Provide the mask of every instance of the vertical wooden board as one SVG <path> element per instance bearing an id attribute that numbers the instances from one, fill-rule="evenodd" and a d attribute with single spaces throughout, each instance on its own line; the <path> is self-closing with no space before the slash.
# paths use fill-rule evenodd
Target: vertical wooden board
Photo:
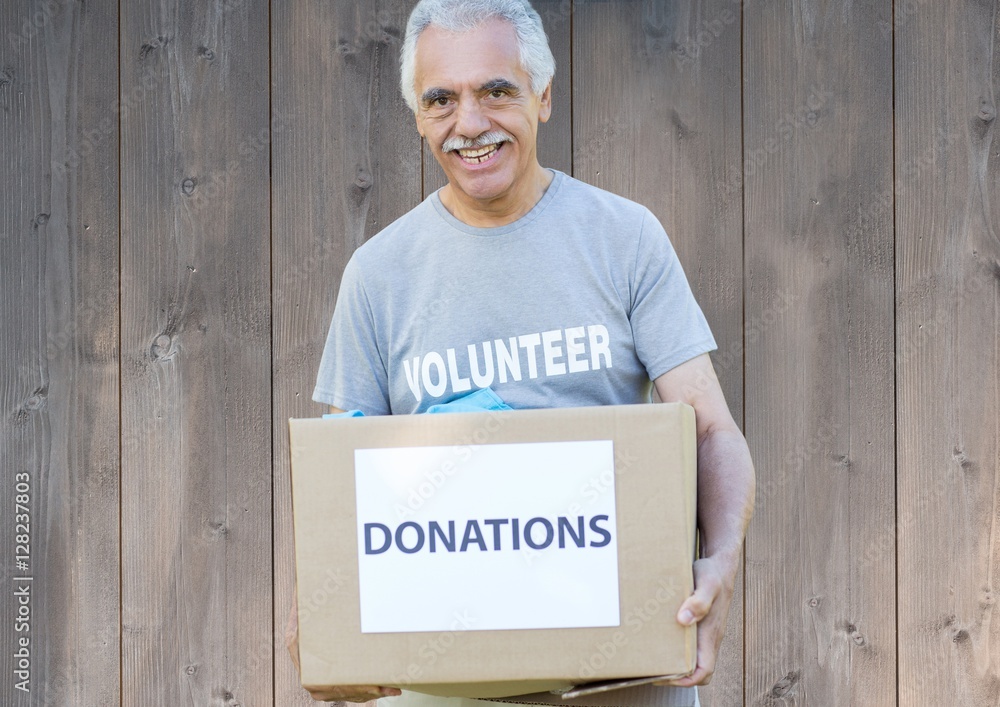
<path id="1" fill-rule="evenodd" d="M 749 705 L 895 705 L 894 476 L 892 150 L 891 4 L 886 0 L 866 4 L 806 1 L 757 4 L 744 15 L 744 140 L 746 303 L 746 429 L 758 471 L 757 508 L 746 546 L 746 700 Z M 770 323 L 752 331 L 754 320 Z"/>
<path id="2" fill-rule="evenodd" d="M 553 111 L 549 121 L 539 126 L 538 139 L 538 159 L 542 166 L 572 174 L 572 71 L 571 40 L 573 16 L 573 0 L 530 0 L 541 18 L 556 62 L 556 71 L 553 81 Z M 446 184 L 447 178 L 428 147 L 423 144 L 423 196 L 425 197 Z"/>
<path id="3" fill-rule="evenodd" d="M 4 670 L 0 677 L 0 702 L 6 705 L 114 704 L 119 697 L 118 640 L 118 299 L 117 118 L 113 106 L 118 87 L 116 51 L 107 49 L 104 37 L 116 27 L 117 4 L 103 0 L 83 6 L 73 3 L 6 2 L 0 10 L 0 142 L 5 146 L 0 161 L 5 187 L 0 198 L 0 403 L 5 412 L 0 427 L 0 456 L 3 460 L 3 524 L 0 535 L 6 556 L 2 565 L 2 647 Z M 15 674 L 23 658 L 28 676 Z"/>
<path id="4" fill-rule="evenodd" d="M 676 248 L 696 296 L 711 325 L 720 349 L 712 356 L 734 417 L 739 424 L 743 417 L 742 226 L 741 199 L 742 193 L 740 115 L 740 5 L 729 0 L 670 2 L 608 2 L 576 0 L 574 20 L 574 161 L 576 177 L 646 205 L 658 216 Z M 743 700 L 743 622 L 741 574 L 737 585 L 713 684 L 699 691 L 703 705 L 740 705 Z"/>
<path id="5" fill-rule="evenodd" d="M 275 115 L 273 138 L 274 407 L 273 428 L 274 470 L 274 603 L 275 705 L 315 704 L 301 685 L 284 645 L 284 631 L 295 583 L 288 457 L 288 418 L 319 416 L 327 408 L 310 400 L 343 269 L 352 252 L 364 241 L 420 202 L 420 140 L 399 90 L 398 54 L 411 2 L 407 0 L 381 0 L 377 2 L 273 4 L 272 99 Z M 335 600 L 340 581 L 334 571 L 328 595 L 315 597 L 315 605 L 301 607 L 302 611 L 314 610 L 325 601 Z"/>
<path id="6" fill-rule="evenodd" d="M 1000 581 L 1000 310 L 1000 153 L 997 146 L 997 90 L 1000 85 L 1000 12 L 996 3 L 960 2 L 948 4 L 896 3 L 896 174 L 897 264 L 898 508 L 899 705 L 996 705 L 1000 691 L 1000 624 L 995 609 Z"/>
<path id="7" fill-rule="evenodd" d="M 271 462 L 268 57 L 268 5 L 262 0 L 189 4 L 168 0 L 143 0 L 122 4 L 120 40 L 122 213 L 122 704 L 223 705 L 268 703 L 272 700 Z"/>

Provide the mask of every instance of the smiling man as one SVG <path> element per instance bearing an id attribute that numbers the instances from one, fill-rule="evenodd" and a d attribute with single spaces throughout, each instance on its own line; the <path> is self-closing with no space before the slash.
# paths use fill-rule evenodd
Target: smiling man
<path id="1" fill-rule="evenodd" d="M 313 397 L 337 410 L 360 409 L 366 414 L 413 414 L 480 388 L 491 387 L 511 408 L 529 408 L 648 403 L 654 387 L 661 400 L 686 402 L 696 409 L 698 444 L 698 518 L 703 556 L 694 563 L 695 592 L 680 606 L 677 621 L 698 626 L 697 670 L 663 689 L 688 691 L 689 704 L 697 700 L 693 686 L 708 683 L 714 670 L 753 503 L 754 473 L 746 443 L 730 414 L 708 355 L 716 345 L 665 231 L 647 208 L 539 165 L 536 152 L 537 127 L 549 119 L 554 61 L 539 17 L 526 0 L 421 0 L 411 14 L 401 55 L 401 87 L 419 131 L 446 173 L 448 184 L 360 247 L 346 266 Z M 382 697 L 387 706 L 440 705 L 450 707 L 497 703 L 430 697 L 379 686 L 333 686 L 312 692 L 315 699 L 361 701 Z M 293 658 L 297 659 L 294 606 L 287 641 Z"/>
<path id="2" fill-rule="evenodd" d="M 539 122 L 547 122 L 551 112 L 551 85 L 547 82 L 541 86 L 523 67 L 514 24 L 494 16 L 460 32 L 434 24 L 427 25 L 415 40 L 408 35 L 404 52 L 415 49 L 415 53 L 403 59 L 404 81 L 412 81 L 413 90 L 403 92 L 415 114 L 418 129 L 450 181 L 439 193 L 440 201 L 452 215 L 470 226 L 485 227 L 509 225 L 529 212 L 539 201 L 553 180 L 553 173 L 540 167 L 536 153 L 536 138 Z M 550 52 L 543 62 L 542 76 L 555 70 Z M 419 5 L 413 15 L 418 18 L 423 8 Z"/>

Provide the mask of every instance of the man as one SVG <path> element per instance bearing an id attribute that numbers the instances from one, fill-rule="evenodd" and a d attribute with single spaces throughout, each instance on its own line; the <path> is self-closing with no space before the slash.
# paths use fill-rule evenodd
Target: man
<path id="1" fill-rule="evenodd" d="M 714 671 L 753 500 L 754 472 L 745 440 L 729 413 L 708 354 L 716 345 L 662 226 L 646 208 L 538 165 L 536 154 L 536 128 L 550 117 L 554 64 L 539 16 L 526 0 L 421 0 L 411 14 L 402 52 L 402 91 L 415 115 L 417 127 L 448 177 L 447 185 L 355 251 L 345 271 L 313 398 L 337 410 L 358 408 L 367 414 L 410 414 L 477 388 L 492 387 L 513 409 L 649 402 L 652 386 L 663 401 L 683 401 L 695 407 L 697 421 L 699 525 L 704 556 L 694 564 L 695 592 L 680 606 L 678 622 L 698 625 L 697 669 L 692 676 L 669 683 L 678 689 L 707 683 Z M 362 701 L 401 694 L 397 689 L 374 686 L 334 686 L 313 692 L 314 699 Z M 385 704 L 455 705 L 492 704 L 406 694 Z M 289 650 L 297 660 L 294 606 L 289 629 Z"/>

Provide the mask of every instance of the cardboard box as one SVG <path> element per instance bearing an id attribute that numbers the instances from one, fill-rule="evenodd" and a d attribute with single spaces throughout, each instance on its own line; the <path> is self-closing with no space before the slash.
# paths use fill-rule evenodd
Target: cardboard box
<path id="1" fill-rule="evenodd" d="M 561 409 L 290 421 L 292 485 L 299 619 L 299 646 L 303 686 L 380 684 L 439 695 L 490 698 L 560 691 L 591 681 L 689 674 L 695 668 L 696 630 L 676 623 L 678 607 L 691 592 L 695 541 L 696 457 L 694 409 L 674 403 Z M 630 706 L 672 704 L 655 699 L 662 689 L 646 687 Z M 616 704 L 606 696 L 577 704 Z M 519 701 L 542 704 L 551 694 Z"/>

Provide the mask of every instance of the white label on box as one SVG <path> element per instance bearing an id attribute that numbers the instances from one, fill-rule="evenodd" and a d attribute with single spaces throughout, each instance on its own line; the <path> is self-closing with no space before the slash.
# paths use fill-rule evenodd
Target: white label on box
<path id="1" fill-rule="evenodd" d="M 368 449 L 355 450 L 361 625 L 363 633 L 604 627 L 620 625 L 613 441 L 588 441 Z"/>

